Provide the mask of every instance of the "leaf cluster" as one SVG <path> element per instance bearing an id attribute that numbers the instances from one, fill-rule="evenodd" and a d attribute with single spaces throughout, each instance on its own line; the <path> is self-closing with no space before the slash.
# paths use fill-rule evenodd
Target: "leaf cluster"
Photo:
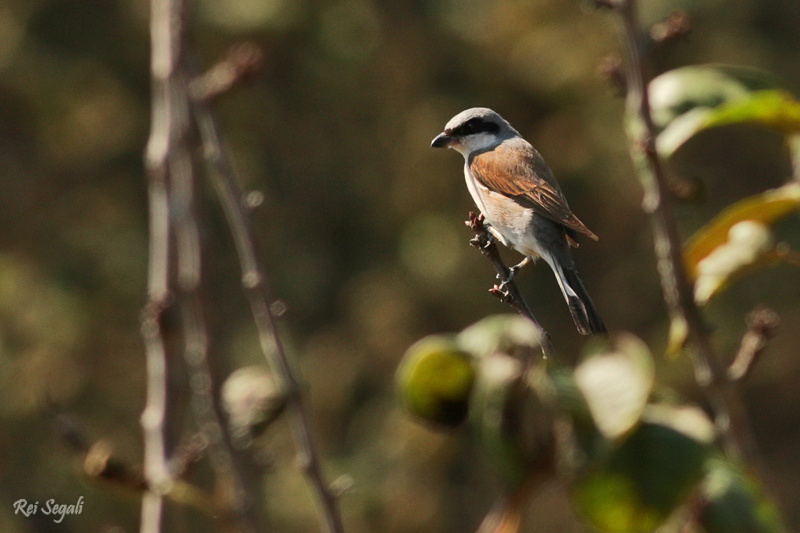
<path id="1" fill-rule="evenodd" d="M 678 394 L 656 384 L 654 359 L 646 345 L 632 334 L 621 335 L 612 341 L 589 344 L 581 362 L 573 369 L 530 359 L 542 336 L 530 321 L 517 315 L 500 315 L 487 318 L 454 335 L 435 335 L 422 339 L 407 350 L 397 374 L 398 391 L 408 412 L 431 429 L 445 431 L 464 426 L 483 459 L 495 473 L 504 489 L 499 503 L 486 518 L 480 531 L 495 531 L 499 524 L 521 526 L 525 503 L 543 482 L 557 475 L 568 484 L 573 508 L 598 531 L 652 531 L 664 525 L 691 521 L 698 530 L 711 532 L 736 531 L 783 532 L 780 518 L 758 482 L 746 468 L 726 458 L 717 445 L 714 425 L 700 408 L 680 399 Z"/>

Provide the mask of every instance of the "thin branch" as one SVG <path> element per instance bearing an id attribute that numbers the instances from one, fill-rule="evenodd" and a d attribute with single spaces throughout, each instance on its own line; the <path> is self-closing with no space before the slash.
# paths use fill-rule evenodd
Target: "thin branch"
<path id="1" fill-rule="evenodd" d="M 207 440 L 207 450 L 216 475 L 217 486 L 223 491 L 221 510 L 239 531 L 256 531 L 255 507 L 249 504 L 243 482 L 246 477 L 238 469 L 213 401 L 213 380 L 208 364 L 208 335 L 203 315 L 200 295 L 201 275 L 201 245 L 196 203 L 197 175 L 193 153 L 198 141 L 190 122 L 189 86 L 186 62 L 186 6 L 182 0 L 153 0 L 151 17 L 153 105 L 151 133 L 145 157 L 149 180 L 150 216 L 150 244 L 149 301 L 144 313 L 143 324 L 148 366 L 148 398 L 142 421 L 145 434 L 145 477 L 147 490 L 143 496 L 141 532 L 154 533 L 162 530 L 164 495 L 175 499 L 174 490 L 190 495 L 197 492 L 178 489 L 186 485 L 177 480 L 181 466 L 175 461 L 178 436 L 183 426 L 177 403 L 179 395 L 171 369 L 181 361 L 176 352 L 177 343 L 168 341 L 165 313 L 174 302 L 180 310 L 185 360 L 189 371 L 195 417 Z"/>
<path id="2" fill-rule="evenodd" d="M 93 441 L 87 431 L 79 421 L 70 415 L 59 411 L 52 404 L 47 406 L 52 412 L 54 429 L 70 449 L 82 458 L 83 471 L 91 480 L 109 484 L 136 493 L 143 493 L 149 489 L 140 468 L 116 454 L 112 444 L 104 440 Z M 200 488 L 187 482 L 180 480 L 178 476 L 184 474 L 188 466 L 198 460 L 205 452 L 207 446 L 205 437 L 198 433 L 176 447 L 176 455 L 171 462 L 174 480 L 168 493 L 164 494 L 164 499 L 175 504 L 192 506 L 214 518 L 226 510 L 220 508 L 213 496 Z"/>
<path id="3" fill-rule="evenodd" d="M 692 29 L 690 18 L 685 11 L 678 10 L 669 14 L 664 20 L 653 25 L 650 30 L 649 34 L 655 45 L 662 45 L 667 44 L 684 38 L 691 33 Z"/>
<path id="4" fill-rule="evenodd" d="M 194 158 L 190 158 L 182 170 L 174 174 L 172 199 L 175 213 L 174 231 L 177 250 L 177 297 L 183 324 L 184 359 L 188 370 L 194 416 L 206 440 L 208 456 L 215 474 L 217 486 L 221 493 L 221 508 L 224 514 L 223 518 L 231 521 L 233 527 L 242 532 L 256 532 L 259 521 L 258 510 L 253 504 L 251 497 L 259 493 L 258 488 L 252 484 L 245 488 L 245 480 L 249 478 L 239 469 L 214 401 L 214 380 L 209 364 L 209 335 L 203 312 L 203 305 L 201 296 L 202 274 L 201 242 L 196 193 L 198 185 Z M 186 72 L 179 77 L 183 90 L 178 92 L 184 106 L 189 107 L 189 93 Z"/>
<path id="5" fill-rule="evenodd" d="M 163 497 L 171 488 L 174 478 L 169 466 L 171 447 L 168 434 L 176 416 L 174 399 L 168 394 L 170 361 L 174 354 L 169 354 L 164 326 L 170 299 L 170 265 L 173 260 L 173 252 L 170 242 L 171 229 L 169 188 L 170 174 L 176 164 L 174 146 L 187 129 L 186 113 L 176 108 L 174 78 L 179 60 L 176 35 L 182 32 L 182 3 L 178 1 L 151 0 L 151 54 L 152 98 L 151 129 L 145 156 L 148 180 L 150 248 L 149 252 L 148 301 L 143 313 L 142 326 L 147 366 L 147 398 L 141 421 L 144 433 L 144 475 L 148 489 L 143 495 L 140 531 L 144 533 L 156 533 L 161 531 L 163 516 Z"/>
<path id="6" fill-rule="evenodd" d="M 464 223 L 475 232 L 476 236 L 469 243 L 479 250 L 493 265 L 501 282 L 501 285 L 495 285 L 488 291 L 502 301 L 510 305 L 521 315 L 532 321 L 541 333 L 541 349 L 544 357 L 555 362 L 555 353 L 548 333 L 536 319 L 523 297 L 511 275 L 511 270 L 504 262 L 501 257 L 494 238 L 490 234 L 483 221 L 483 215 L 476 215 L 470 211 L 469 220 Z"/>
<path id="7" fill-rule="evenodd" d="M 740 348 L 733 362 L 729 367 L 727 371 L 728 378 L 733 381 L 739 381 L 745 378 L 749 374 L 755 363 L 763 353 L 768 341 L 773 337 L 780 324 L 780 317 L 772 310 L 765 307 L 758 307 L 747 316 L 748 328 L 742 339 Z"/>
<path id="8" fill-rule="evenodd" d="M 213 182 L 227 218 L 238 254 L 242 273 L 242 283 L 250 304 L 261 344 L 262 351 L 271 367 L 281 381 L 291 410 L 290 420 L 300 464 L 316 492 L 325 531 L 332 533 L 344 532 L 336 496 L 326 482 L 312 432 L 310 417 L 303 392 L 277 330 L 277 320 L 271 305 L 272 301 L 264 270 L 260 263 L 248 208 L 236 174 L 221 141 L 219 129 L 204 101 L 194 100 L 193 105 L 194 115 L 200 131 L 206 158 L 213 170 Z"/>
<path id="9" fill-rule="evenodd" d="M 193 99 L 209 103 L 230 90 L 247 78 L 257 73 L 264 67 L 264 55 L 261 49 L 253 43 L 245 42 L 232 47 L 225 58 L 201 75 L 191 81 L 190 87 Z"/>
<path id="10" fill-rule="evenodd" d="M 715 413 L 715 420 L 725 448 L 732 457 L 749 460 L 750 464 L 759 464 L 744 405 L 737 391 L 727 378 L 725 368 L 717 358 L 711 339 L 710 332 L 694 300 L 692 285 L 685 272 L 681 243 L 670 201 L 668 182 L 655 146 L 656 130 L 651 115 L 647 87 L 649 80 L 643 50 L 646 41 L 641 33 L 635 0 L 616 0 L 611 6 L 621 19 L 627 53 L 626 74 L 626 123 L 632 158 L 644 190 L 643 208 L 651 220 L 659 273 L 666 303 L 672 320 L 684 323 L 688 332 L 688 339 L 692 347 L 696 380 L 704 391 Z"/>

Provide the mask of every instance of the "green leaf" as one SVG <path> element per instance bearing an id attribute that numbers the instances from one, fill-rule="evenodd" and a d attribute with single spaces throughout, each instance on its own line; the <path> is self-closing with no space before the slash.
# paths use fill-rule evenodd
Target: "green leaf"
<path id="1" fill-rule="evenodd" d="M 770 226 L 800 209 L 800 184 L 792 182 L 780 187 L 743 199 L 728 207 L 693 235 L 685 245 L 684 254 L 687 271 L 690 277 L 695 280 L 698 274 L 698 264 L 720 246 L 724 245 L 729 239 L 729 232 L 734 225 L 743 221 L 754 221 Z"/>
<path id="2" fill-rule="evenodd" d="M 708 128 L 738 123 L 758 123 L 775 129 L 785 134 L 790 134 L 800 132 L 800 103 L 790 93 L 780 90 L 768 90 L 751 93 L 747 98 L 720 106 L 709 114 L 703 127 Z"/>
<path id="3" fill-rule="evenodd" d="M 724 104 L 745 98 L 749 93 L 780 88 L 781 84 L 775 76 L 766 71 L 748 67 L 724 65 L 694 65 L 671 70 L 658 76 L 651 81 L 648 87 L 652 116 L 657 127 L 662 130 L 678 117 L 696 108 L 712 109 Z"/>
<path id="4" fill-rule="evenodd" d="M 789 93 L 780 89 L 754 92 L 730 102 L 722 103 L 715 108 L 703 107 L 696 107 L 674 118 L 658 137 L 657 144 L 659 154 L 668 158 L 692 137 L 705 130 L 726 125 L 750 123 L 758 124 L 775 129 L 788 136 L 800 132 L 800 103 Z"/>
<path id="5" fill-rule="evenodd" d="M 475 370 L 470 355 L 460 350 L 451 337 L 432 335 L 417 342 L 407 350 L 398 368 L 396 382 L 405 407 L 409 413 L 434 426 L 455 427 L 463 422 L 467 414 L 469 397 L 475 377 Z"/>
<path id="6" fill-rule="evenodd" d="M 757 479 L 741 468 L 723 458 L 712 458 L 707 463 L 707 471 L 702 484 L 702 493 L 705 503 L 698 515 L 699 521 L 707 533 L 781 533 L 786 531 L 777 508 L 768 498 Z"/>
<path id="7" fill-rule="evenodd" d="M 653 531 L 667 519 L 692 491 L 703 475 L 703 465 L 710 448 L 706 440 L 699 440 L 687 433 L 677 424 L 660 421 L 651 421 L 646 418 L 616 447 L 612 448 L 603 456 L 597 458 L 573 487 L 572 496 L 578 510 L 599 530 L 610 532 Z"/>
<path id="8" fill-rule="evenodd" d="M 685 67 L 667 72 L 652 80 L 648 88 L 653 120 L 659 132 L 656 145 L 660 155 L 668 158 L 696 134 L 709 128 L 738 123 L 754 123 L 777 129 L 785 134 L 800 132 L 800 103 L 784 90 L 780 89 L 780 85 L 775 77 L 766 72 L 751 68 L 714 65 Z"/>
<path id="9" fill-rule="evenodd" d="M 616 439 L 627 433 L 637 424 L 649 398 L 654 381 L 655 373 L 653 361 L 646 345 L 633 335 L 622 335 L 616 339 L 613 350 L 592 354 L 577 367 L 574 374 L 576 382 L 586 400 L 595 423 L 602 434 L 609 439 Z"/>

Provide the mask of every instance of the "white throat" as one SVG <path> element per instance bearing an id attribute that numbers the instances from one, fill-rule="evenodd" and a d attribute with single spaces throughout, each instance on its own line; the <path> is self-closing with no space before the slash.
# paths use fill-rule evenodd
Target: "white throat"
<path id="1" fill-rule="evenodd" d="M 452 148 L 459 152 L 466 160 L 472 152 L 481 151 L 492 148 L 498 145 L 502 140 L 497 134 L 487 133 L 480 133 L 478 134 L 474 134 L 464 137 L 462 141 L 453 145 Z"/>

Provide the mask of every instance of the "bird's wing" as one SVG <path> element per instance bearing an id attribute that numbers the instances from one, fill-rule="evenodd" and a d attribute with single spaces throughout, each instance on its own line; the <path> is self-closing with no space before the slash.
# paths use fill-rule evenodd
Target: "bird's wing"
<path id="1" fill-rule="evenodd" d="M 550 168 L 539 154 L 525 141 L 512 146 L 505 142 L 491 150 L 472 155 L 470 159 L 470 169 L 474 177 L 489 189 L 512 198 L 534 209 L 538 214 L 597 241 L 597 236 L 582 223 L 571 211 L 557 184 Z"/>

